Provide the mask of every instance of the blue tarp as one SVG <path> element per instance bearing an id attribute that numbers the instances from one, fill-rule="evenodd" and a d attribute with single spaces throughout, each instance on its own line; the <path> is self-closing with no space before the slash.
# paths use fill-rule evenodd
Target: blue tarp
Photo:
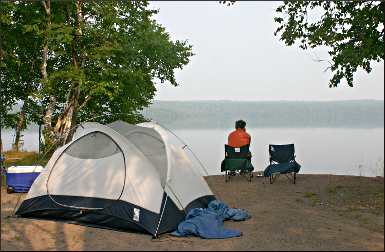
<path id="1" fill-rule="evenodd" d="M 218 200 L 214 200 L 209 203 L 207 208 L 195 208 L 190 210 L 183 221 L 178 225 L 177 230 L 172 233 L 172 235 L 179 236 L 181 237 L 194 235 L 209 239 L 216 239 L 236 237 L 243 235 L 240 231 L 228 229 L 224 228 L 224 220 L 228 220 L 241 221 L 250 218 L 248 212 L 242 209 L 233 208 L 229 208 L 226 204 Z"/>

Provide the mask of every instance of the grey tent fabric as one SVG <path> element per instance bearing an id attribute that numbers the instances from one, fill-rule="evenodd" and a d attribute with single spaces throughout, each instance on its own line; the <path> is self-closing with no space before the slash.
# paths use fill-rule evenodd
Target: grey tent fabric
<path id="1" fill-rule="evenodd" d="M 160 176 L 162 185 L 164 185 L 166 181 L 167 171 L 167 162 L 165 145 L 159 133 L 155 130 L 151 128 L 145 128 L 127 124 L 127 123 L 120 121 L 116 121 L 108 125 L 108 126 L 115 130 L 125 137 L 137 147 L 148 159 L 154 165 L 158 167 L 158 171 Z"/>
<path id="2" fill-rule="evenodd" d="M 154 122 L 133 125 L 120 121 L 107 125 L 91 122 L 82 124 L 75 133 L 72 141 L 56 150 L 49 161 L 32 186 L 26 198 L 17 211 L 18 216 L 58 219 L 62 218 L 80 223 L 118 229 L 132 229 L 148 232 L 154 235 L 173 230 L 191 207 L 205 207 L 215 197 L 201 174 L 200 169 L 189 157 L 185 152 L 184 145 L 172 134 Z"/>

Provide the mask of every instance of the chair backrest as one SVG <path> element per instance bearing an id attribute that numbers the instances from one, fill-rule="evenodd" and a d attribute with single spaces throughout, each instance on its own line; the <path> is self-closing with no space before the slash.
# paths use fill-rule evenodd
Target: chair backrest
<path id="1" fill-rule="evenodd" d="M 249 145 L 245 145 L 238 148 L 229 146 L 225 144 L 225 153 L 227 158 L 244 158 L 248 157 L 249 153 L 250 153 L 249 149 Z"/>
<path id="2" fill-rule="evenodd" d="M 269 145 L 270 161 L 272 161 L 280 163 L 284 163 L 289 162 L 295 159 L 295 151 L 294 144 L 288 144 L 284 145 Z"/>

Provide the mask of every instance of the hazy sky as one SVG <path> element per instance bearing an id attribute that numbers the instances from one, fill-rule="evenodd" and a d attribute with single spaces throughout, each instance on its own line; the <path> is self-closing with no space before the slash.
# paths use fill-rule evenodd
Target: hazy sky
<path id="1" fill-rule="evenodd" d="M 322 71 L 327 67 L 327 63 L 320 63 L 313 60 L 317 58 L 328 59 L 327 49 L 321 49 L 304 51 L 295 46 L 287 47 L 273 35 L 276 25 L 273 20 L 275 13 L 275 8 L 282 2 L 237 2 L 231 7 L 220 4 L 216 1 L 208 2 L 176 2 L 158 1 L 150 3 L 150 7 L 161 10 L 156 16 L 156 20 L 166 28 L 173 40 L 188 40 L 193 47 L 194 55 L 188 65 L 181 71 L 177 70 L 176 77 L 181 86 L 175 87 L 164 84 L 158 84 L 155 100 L 308 100 L 384 99 L 384 67 L 383 62 L 373 64 L 373 71 L 369 74 L 361 70 L 355 74 L 355 87 L 350 89 L 344 81 L 339 88 L 329 88 L 328 83 L 331 73 Z"/>

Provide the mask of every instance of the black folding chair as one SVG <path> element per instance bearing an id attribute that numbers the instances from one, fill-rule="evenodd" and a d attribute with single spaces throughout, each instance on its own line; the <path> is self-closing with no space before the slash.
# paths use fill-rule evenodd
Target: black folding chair
<path id="1" fill-rule="evenodd" d="M 225 182 L 229 181 L 231 176 L 235 176 L 237 173 L 242 175 L 246 175 L 250 182 L 252 177 L 252 172 L 254 168 L 251 163 L 251 154 L 249 150 L 249 144 L 238 148 L 232 147 L 228 145 L 225 145 L 225 158 L 221 164 L 221 172 L 225 172 Z"/>
<path id="2" fill-rule="evenodd" d="M 300 171 L 301 165 L 296 162 L 295 157 L 296 159 L 294 144 L 287 144 L 285 145 L 269 145 L 270 165 L 265 169 L 264 174 L 265 177 L 269 177 L 270 184 L 274 183 L 275 180 L 283 173 L 288 179 L 293 181 L 294 185 L 296 182 L 296 174 Z"/>

